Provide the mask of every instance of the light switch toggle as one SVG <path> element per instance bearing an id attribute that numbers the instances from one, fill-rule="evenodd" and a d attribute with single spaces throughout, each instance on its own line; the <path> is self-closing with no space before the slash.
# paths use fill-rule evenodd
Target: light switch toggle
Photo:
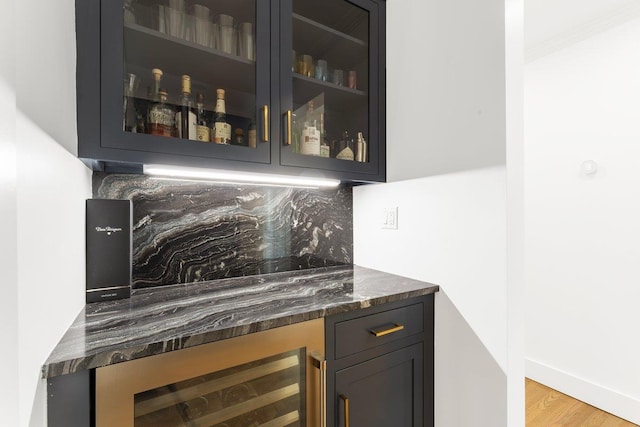
<path id="1" fill-rule="evenodd" d="M 598 170 L 598 166 L 596 162 L 592 160 L 586 160 L 588 161 L 584 161 L 581 165 L 581 172 L 585 175 L 594 175 Z"/>
<path id="2" fill-rule="evenodd" d="M 387 207 L 383 209 L 382 228 L 385 229 L 391 229 L 398 230 L 398 207 Z"/>

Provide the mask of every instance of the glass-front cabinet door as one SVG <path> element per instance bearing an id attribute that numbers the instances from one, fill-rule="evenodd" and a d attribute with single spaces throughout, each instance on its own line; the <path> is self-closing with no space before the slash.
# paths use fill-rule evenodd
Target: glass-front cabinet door
<path id="1" fill-rule="evenodd" d="M 282 115 L 281 160 L 282 165 L 306 167 L 315 169 L 377 175 L 384 171 L 379 156 L 384 129 L 380 124 L 384 119 L 384 109 L 380 109 L 380 90 L 381 78 L 379 64 L 379 3 L 368 0 L 284 0 L 282 4 L 281 25 L 281 56 L 280 63 Z"/>
<path id="2" fill-rule="evenodd" d="M 269 122 L 270 94 L 270 2 L 262 0 L 121 0 L 101 2 L 102 35 L 101 116 L 101 147 L 133 152 L 158 153 L 195 158 L 233 160 L 267 163 L 271 162 Z"/>

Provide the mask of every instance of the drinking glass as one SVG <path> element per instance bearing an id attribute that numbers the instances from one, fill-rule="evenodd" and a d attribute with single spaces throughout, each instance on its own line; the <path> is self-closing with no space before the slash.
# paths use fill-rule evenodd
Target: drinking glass
<path id="1" fill-rule="evenodd" d="M 225 53 L 235 55 L 236 53 L 236 47 L 237 35 L 235 27 L 233 25 L 234 20 L 232 16 L 222 14 L 217 16 L 217 22 L 219 26 L 219 30 L 218 45 L 219 49 Z"/>
<path id="2" fill-rule="evenodd" d="M 185 34 L 185 12 L 169 7 L 164 7 L 165 23 L 165 29 L 167 34 L 173 37 L 184 38 Z"/>
<path id="3" fill-rule="evenodd" d="M 326 60 L 319 59 L 316 64 L 315 71 L 315 78 L 324 81 L 328 80 L 327 79 L 327 75 L 328 65 Z"/>
<path id="4" fill-rule="evenodd" d="M 343 70 L 339 69 L 335 69 L 333 73 L 333 77 L 332 82 L 337 85 L 342 86 L 344 85 L 344 74 Z"/>
<path id="5" fill-rule="evenodd" d="M 243 23 L 239 24 L 239 54 L 244 58 L 251 60 L 255 60 L 255 51 L 254 38 L 252 24 L 248 22 Z"/>
<path id="6" fill-rule="evenodd" d="M 196 16 L 193 18 L 194 28 L 195 43 L 209 47 L 211 43 L 211 24 L 208 18 L 204 18 L 200 16 Z"/>

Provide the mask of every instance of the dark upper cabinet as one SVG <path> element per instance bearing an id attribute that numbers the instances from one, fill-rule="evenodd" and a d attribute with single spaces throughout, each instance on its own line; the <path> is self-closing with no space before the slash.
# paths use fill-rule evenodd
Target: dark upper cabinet
<path id="1" fill-rule="evenodd" d="M 76 0 L 77 44 L 78 156 L 95 169 L 139 168 L 143 164 L 161 164 L 280 174 L 321 176 L 349 181 L 385 181 L 385 126 L 384 27 L 385 5 L 383 0 Z M 225 125 L 220 117 L 220 89 L 224 91 Z M 366 145 L 357 140 L 361 133 Z"/>

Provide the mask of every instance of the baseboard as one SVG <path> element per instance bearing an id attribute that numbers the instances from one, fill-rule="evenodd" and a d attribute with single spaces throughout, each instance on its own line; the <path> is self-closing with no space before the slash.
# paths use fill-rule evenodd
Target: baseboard
<path id="1" fill-rule="evenodd" d="M 531 379 L 612 414 L 636 424 L 640 424 L 640 400 L 577 377 L 565 372 L 530 359 L 526 359 L 526 376 Z"/>

